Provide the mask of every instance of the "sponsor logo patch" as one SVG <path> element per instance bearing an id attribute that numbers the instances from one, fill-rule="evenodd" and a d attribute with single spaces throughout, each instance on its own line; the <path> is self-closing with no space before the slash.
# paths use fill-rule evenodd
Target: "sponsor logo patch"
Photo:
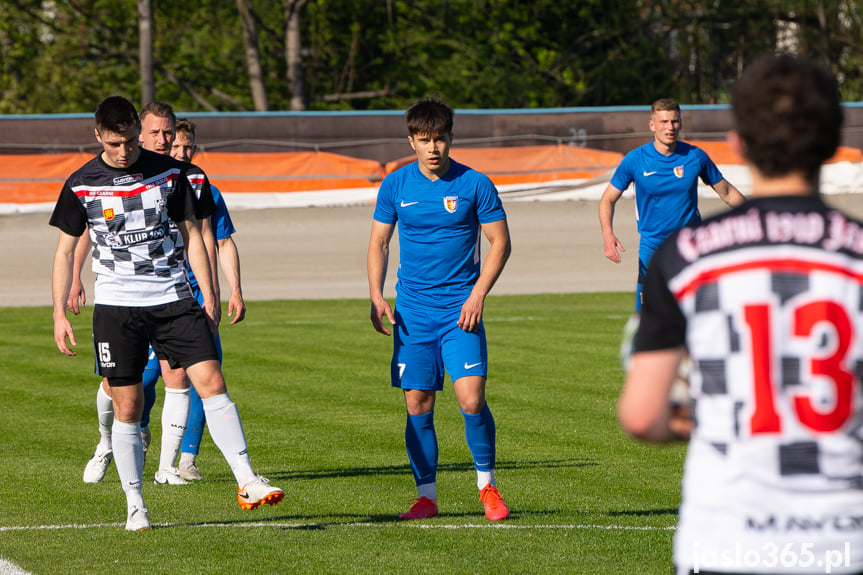
<path id="1" fill-rule="evenodd" d="M 139 173 L 137 174 L 132 174 L 121 176 L 114 178 L 113 183 L 115 185 L 123 185 L 137 182 L 141 182 L 143 179 L 143 174 Z"/>

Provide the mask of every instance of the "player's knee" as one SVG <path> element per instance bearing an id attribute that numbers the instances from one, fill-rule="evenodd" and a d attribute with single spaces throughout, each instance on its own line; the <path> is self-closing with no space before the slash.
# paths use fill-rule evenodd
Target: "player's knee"
<path id="1" fill-rule="evenodd" d="M 210 369 L 197 364 L 191 367 L 186 371 L 197 393 L 203 399 L 227 392 L 225 380 L 219 369 Z"/>
<path id="2" fill-rule="evenodd" d="M 483 411 L 486 404 L 484 397 L 472 397 L 459 401 L 461 410 L 465 413 L 471 415 L 476 415 Z"/>

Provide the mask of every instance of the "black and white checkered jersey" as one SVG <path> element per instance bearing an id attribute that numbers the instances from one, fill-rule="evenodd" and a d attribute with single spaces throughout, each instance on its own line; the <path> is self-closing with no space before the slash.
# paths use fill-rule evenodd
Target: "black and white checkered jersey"
<path id="1" fill-rule="evenodd" d="M 49 223 L 69 234 L 79 236 L 89 227 L 93 246 L 92 270 L 97 274 L 94 302 L 105 305 L 142 306 L 157 305 L 191 297 L 183 260 L 178 260 L 169 230 L 171 221 L 187 220 L 197 215 L 208 217 L 213 208 L 211 195 L 208 206 L 205 198 L 197 202 L 186 174 L 187 164 L 142 149 L 135 164 L 121 169 L 108 166 L 99 155 L 67 178 Z"/>
<path id="2" fill-rule="evenodd" d="M 693 361 L 690 382 L 695 427 L 687 454 L 679 529 L 674 542 L 677 565 L 700 563 L 701 570 L 714 570 L 707 560 L 722 552 L 763 554 L 775 544 L 790 546 L 799 555 L 804 546 L 820 560 L 849 541 L 854 549 L 849 571 L 863 571 L 863 288 L 863 223 L 827 206 L 820 197 L 760 198 L 673 234 L 653 256 L 647 273 L 640 327 L 635 342 L 637 352 L 686 346 Z M 729 571 L 785 573 L 783 565 L 735 565 Z"/>

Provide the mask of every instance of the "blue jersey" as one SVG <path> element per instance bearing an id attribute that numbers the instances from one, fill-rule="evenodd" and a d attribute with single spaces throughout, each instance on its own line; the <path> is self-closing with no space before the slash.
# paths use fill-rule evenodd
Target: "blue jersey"
<path id="1" fill-rule="evenodd" d="M 216 208 L 211 217 L 211 223 L 216 241 L 226 239 L 236 232 L 226 205 L 222 196 L 217 187 L 211 184 L 210 187 Z M 198 283 L 187 261 L 187 271 L 190 284 L 200 304 L 202 299 L 199 293 Z"/>
<path id="2" fill-rule="evenodd" d="M 416 161 L 388 175 L 381 184 L 373 217 L 378 222 L 398 225 L 400 252 L 397 288 L 398 299 L 418 305 L 438 307 L 461 305 L 469 295 L 479 275 L 481 267 L 480 240 L 480 225 L 505 219 L 506 215 L 496 188 L 488 177 L 451 159 L 450 169 L 442 178 L 432 181 L 422 174 Z"/>
<path id="3" fill-rule="evenodd" d="M 610 182 L 614 187 L 622 191 L 634 182 L 635 190 L 637 226 L 642 246 L 654 250 L 674 231 L 684 226 L 699 222 L 701 218 L 698 208 L 697 195 L 698 177 L 707 185 L 714 185 L 724 178 L 714 163 L 703 150 L 685 142 L 678 142 L 675 151 L 669 156 L 658 153 L 652 141 L 633 150 L 626 155 L 616 170 Z"/>

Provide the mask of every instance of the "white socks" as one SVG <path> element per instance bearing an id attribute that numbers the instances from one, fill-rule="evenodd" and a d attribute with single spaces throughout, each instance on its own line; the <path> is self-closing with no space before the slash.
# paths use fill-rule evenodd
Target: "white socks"
<path id="1" fill-rule="evenodd" d="M 101 451 L 112 450 L 112 426 L 114 422 L 114 415 L 113 400 L 105 392 L 100 381 L 96 400 L 100 435 L 100 442 L 98 447 Z"/>
<path id="2" fill-rule="evenodd" d="M 190 407 L 190 400 L 189 389 L 174 389 L 166 387 L 164 405 L 162 413 L 162 433 L 159 469 L 174 467 L 175 461 L 181 447 L 183 437 L 186 429 Z"/>
<path id="3" fill-rule="evenodd" d="M 436 482 L 430 482 L 432 483 L 427 483 L 417 486 L 418 490 L 418 497 L 420 498 L 425 497 L 433 500 L 437 500 L 436 487 Z"/>
<path id="4" fill-rule="evenodd" d="M 494 471 L 477 471 L 477 486 L 480 491 L 488 485 L 494 487 L 496 486 L 495 482 Z M 435 500 L 437 499 L 436 488 L 436 483 L 434 482 L 418 485 L 418 498 L 426 497 Z"/>
<path id="5" fill-rule="evenodd" d="M 242 487 L 257 476 L 252 469 L 248 452 L 247 444 L 237 408 L 226 392 L 202 400 L 207 425 L 214 442 L 229 464 L 239 486 Z"/>
<path id="6" fill-rule="evenodd" d="M 488 485 L 491 485 L 492 487 L 496 487 L 494 474 L 494 470 L 486 471 L 481 471 L 477 470 L 477 487 L 481 490 Z"/>
<path id="7" fill-rule="evenodd" d="M 115 419 L 112 428 L 112 435 L 114 459 L 122 486 L 127 498 L 127 505 L 129 509 L 134 506 L 145 508 L 141 491 L 144 460 L 143 455 L 143 448 L 140 433 L 140 422 L 124 423 Z"/>

